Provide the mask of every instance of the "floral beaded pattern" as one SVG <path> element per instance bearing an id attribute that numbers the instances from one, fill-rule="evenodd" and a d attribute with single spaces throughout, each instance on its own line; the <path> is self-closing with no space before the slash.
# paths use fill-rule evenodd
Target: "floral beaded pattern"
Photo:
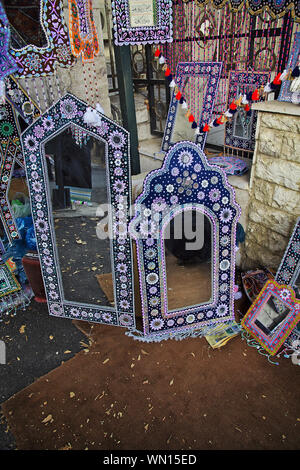
<path id="1" fill-rule="evenodd" d="M 251 110 L 251 116 L 246 116 L 246 112 L 239 107 L 237 112 L 232 119 L 228 120 L 225 125 L 225 140 L 224 145 L 227 147 L 245 150 L 253 152 L 255 145 L 255 139 L 257 116 L 257 111 Z M 265 85 L 269 80 L 270 73 L 261 72 L 231 71 L 229 77 L 229 88 L 227 100 L 227 107 L 229 107 L 230 103 L 240 95 L 246 94 L 251 91 L 251 92 Z M 242 136 L 236 135 L 236 121 L 239 115 L 247 132 Z"/>
<path id="2" fill-rule="evenodd" d="M 145 44 L 161 44 L 167 42 L 172 42 L 173 38 L 172 13 L 172 0 L 153 0 L 155 5 L 155 15 L 156 21 L 154 26 L 131 27 L 130 18 L 130 11 L 129 4 L 130 0 L 113 0 L 112 3 L 113 25 L 114 31 L 114 40 L 115 44 L 120 46 L 124 45 Z"/>
<path id="3" fill-rule="evenodd" d="M 163 168 L 151 172 L 145 179 L 143 192 L 137 199 L 135 205 L 135 215 L 129 226 L 129 233 L 137 241 L 138 263 L 145 335 L 158 333 L 165 334 L 182 330 L 193 329 L 219 322 L 225 321 L 233 318 L 233 297 L 235 254 L 235 237 L 237 221 L 240 215 L 240 209 L 235 200 L 233 188 L 228 184 L 226 176 L 221 169 L 209 165 L 204 154 L 197 145 L 190 142 L 181 142 L 174 145 L 165 158 Z M 167 306 L 166 272 L 164 254 L 164 228 L 179 211 L 191 209 L 198 210 L 206 215 L 211 222 L 214 244 L 213 250 L 212 299 L 208 304 L 191 307 L 169 312 Z"/>
<path id="4" fill-rule="evenodd" d="M 276 274 L 275 278 L 278 283 L 288 284 L 293 286 L 300 273 L 300 216 L 295 225 L 293 232 L 291 236 L 286 250 Z"/>
<path id="5" fill-rule="evenodd" d="M 300 44 L 300 32 L 296 32 L 294 42 L 291 50 L 289 59 L 287 65 L 287 70 L 291 69 L 292 71 L 296 65 L 299 64 Z M 280 90 L 279 96 L 278 97 L 278 101 L 292 102 L 292 98 L 293 94 L 290 90 L 290 86 L 291 82 L 287 80 L 282 83 Z"/>
<path id="6" fill-rule="evenodd" d="M 32 45 L 28 45 L 24 48 L 18 49 L 11 48 L 10 52 L 14 59 L 19 70 L 14 74 L 16 78 L 34 77 L 50 75 L 54 73 L 57 63 L 62 67 L 70 67 L 77 61 L 71 53 L 67 28 L 64 20 L 62 0 L 40 0 L 40 21 L 47 40 L 47 45 L 44 47 L 37 47 Z"/>
<path id="7" fill-rule="evenodd" d="M 134 312 L 133 289 L 132 254 L 131 242 L 123 226 L 127 227 L 128 217 L 126 210 L 131 201 L 129 151 L 129 133 L 116 123 L 105 116 L 101 115 L 102 124 L 98 127 L 87 125 L 83 118 L 88 106 L 77 98 L 68 93 L 25 130 L 22 136 L 22 144 L 31 199 L 31 204 L 38 249 L 50 314 L 53 315 L 127 327 L 134 327 L 135 323 Z M 71 124 L 77 126 L 83 131 L 100 140 L 106 144 L 106 163 L 109 193 L 109 201 L 113 208 L 112 223 L 111 261 L 115 293 L 115 308 L 109 307 L 103 307 L 74 303 L 64 300 L 58 260 L 55 244 L 55 236 L 51 211 L 51 205 L 48 187 L 45 158 L 43 144 L 60 133 Z M 119 175 L 122 170 L 122 179 Z"/>
<path id="8" fill-rule="evenodd" d="M 222 67 L 222 62 L 179 62 L 177 66 L 175 81 L 179 90 L 183 90 L 186 79 L 190 77 L 200 76 L 204 76 L 207 80 L 206 92 L 203 98 L 203 106 L 200 119 L 198 124 L 199 128 L 210 121 L 218 88 Z M 165 130 L 162 142 L 162 151 L 166 152 L 174 142 L 171 141 L 176 118 L 177 109 L 180 105 L 173 92 L 170 104 L 168 114 Z M 195 136 L 195 142 L 203 149 L 205 145 L 207 135 L 206 131 Z"/>
<path id="9" fill-rule="evenodd" d="M 260 293 L 246 314 L 241 323 L 242 327 L 246 329 L 271 355 L 275 355 L 292 331 L 300 319 L 300 300 L 295 298 L 295 293 L 291 287 L 286 285 L 281 285 L 273 279 L 267 281 Z M 258 316 L 271 296 L 290 311 L 277 327 L 273 333 L 274 334 L 267 335 L 255 322 Z"/>

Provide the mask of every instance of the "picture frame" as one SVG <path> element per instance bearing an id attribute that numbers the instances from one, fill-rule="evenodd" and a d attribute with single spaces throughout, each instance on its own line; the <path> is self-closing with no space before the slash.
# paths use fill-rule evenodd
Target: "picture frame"
<path id="1" fill-rule="evenodd" d="M 242 107 L 239 107 L 233 117 L 225 123 L 224 146 L 226 148 L 254 152 L 255 144 L 255 138 L 257 118 L 257 111 L 251 110 L 251 116 L 247 116 L 247 114 Z M 244 95 L 251 91 L 258 89 L 269 81 L 270 73 L 268 72 L 261 72 L 235 71 L 231 70 L 229 74 L 228 84 L 227 109 L 233 100 L 238 98 L 240 94 Z"/>
<path id="2" fill-rule="evenodd" d="M 168 42 L 172 42 L 173 38 L 172 11 L 172 0 L 113 0 L 112 5 L 114 36 L 114 41 L 117 46 L 140 44 L 162 44 Z"/>
<path id="3" fill-rule="evenodd" d="M 130 207 L 131 201 L 131 182 L 129 134 L 124 128 L 104 115 L 99 113 L 101 124 L 89 124 L 85 122 L 84 118 L 89 106 L 68 92 L 54 104 L 22 133 L 21 139 L 24 157 L 37 245 L 48 305 L 50 315 L 54 316 L 125 327 L 135 327 L 132 244 L 126 232 L 122 231 L 122 227 L 127 227 L 129 216 L 126 210 L 121 211 L 120 206 Z M 71 126 L 75 126 L 78 129 L 105 144 L 105 156 L 107 179 L 109 214 L 109 225 L 111 232 L 110 249 L 114 297 L 115 303 L 114 307 L 99 306 L 66 300 L 64 295 L 58 255 L 55 239 L 54 222 L 51 213 L 51 203 L 45 151 L 44 144 Z M 122 182 L 120 179 L 116 174 L 122 174 Z"/>
<path id="4" fill-rule="evenodd" d="M 170 334 L 180 331 L 198 329 L 234 319 L 234 289 L 236 224 L 240 215 L 240 208 L 236 202 L 233 188 L 229 185 L 225 173 L 217 167 L 209 165 L 203 152 L 197 144 L 185 141 L 175 144 L 166 155 L 162 167 L 149 173 L 145 180 L 142 194 L 136 199 L 134 216 L 130 222 L 129 232 L 136 243 L 144 330 L 144 336 Z M 164 236 L 166 225 L 178 215 L 186 211 L 196 211 L 206 216 L 209 220 L 211 237 L 211 299 L 205 303 L 175 310 L 168 308 L 168 290 L 166 282 L 166 265 L 164 243 Z M 157 213 L 162 213 L 158 220 Z"/>
<path id="5" fill-rule="evenodd" d="M 176 73 L 175 82 L 178 88 L 184 97 L 184 92 L 185 84 L 189 78 L 195 79 L 199 77 L 207 77 L 206 90 L 203 97 L 203 105 L 199 122 L 197 123 L 199 128 L 210 121 L 212 114 L 217 93 L 220 77 L 221 79 L 222 63 L 220 62 L 179 62 L 176 69 Z M 166 152 L 168 151 L 170 147 L 176 143 L 172 139 L 175 127 L 176 117 L 181 107 L 181 106 L 175 96 L 175 90 L 174 90 L 171 97 L 167 119 L 161 146 L 161 151 Z M 193 140 L 201 149 L 204 149 L 207 136 L 207 132 L 201 133 L 194 135 L 194 131 L 192 128 Z M 191 125 L 185 117 L 186 127 Z M 181 139 L 182 140 L 190 140 L 186 138 Z"/>
<path id="6" fill-rule="evenodd" d="M 300 300 L 296 298 L 295 293 L 291 286 L 279 284 L 276 280 L 272 279 L 267 281 L 260 293 L 255 300 L 242 320 L 241 324 L 243 328 L 247 330 L 270 355 L 274 356 L 285 342 L 300 319 Z"/>
<path id="7" fill-rule="evenodd" d="M 299 66 L 300 42 L 300 32 L 297 32 L 294 37 L 294 41 L 291 49 L 289 58 L 287 64 L 287 70 L 293 70 L 298 63 Z M 290 89 L 291 84 L 291 80 L 286 80 L 282 82 L 278 98 L 278 101 L 289 102 L 293 102 L 293 94 Z M 299 96 L 300 94 L 300 90 L 297 94 Z"/>

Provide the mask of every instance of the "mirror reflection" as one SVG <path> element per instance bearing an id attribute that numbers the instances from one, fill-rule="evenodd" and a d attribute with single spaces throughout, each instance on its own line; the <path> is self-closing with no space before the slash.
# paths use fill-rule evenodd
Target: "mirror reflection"
<path id="1" fill-rule="evenodd" d="M 238 107 L 233 119 L 233 136 L 246 139 L 251 139 L 251 133 L 253 118 L 253 111 L 249 117 L 243 107 Z M 237 96 L 246 94 L 251 91 L 253 91 L 253 87 L 245 85 L 239 85 L 237 88 Z"/>
<path id="2" fill-rule="evenodd" d="M 201 76 L 196 76 L 186 77 L 184 81 L 183 91 L 183 95 L 197 123 L 199 122 L 203 105 L 204 98 L 206 93 L 207 81 L 207 77 L 203 75 Z M 186 116 L 187 110 L 183 108 L 178 102 L 177 105 L 176 114 L 174 120 L 173 129 L 171 137 L 171 143 L 175 143 L 184 140 L 195 142 L 195 131 L 191 126 Z"/>
<path id="3" fill-rule="evenodd" d="M 212 291 L 213 281 L 212 277 L 213 259 L 213 235 L 211 222 L 209 218 L 201 212 L 194 210 L 186 210 L 176 215 L 169 223 L 166 227 L 164 233 L 164 239 L 168 303 L 168 311 L 177 310 L 186 307 L 200 305 L 204 303 L 208 303 L 212 301 Z"/>
<path id="4" fill-rule="evenodd" d="M 101 223 L 107 233 L 108 226 L 107 207 L 108 201 L 107 180 L 105 158 L 105 144 L 92 136 L 84 133 L 75 126 L 72 126 L 45 144 L 45 157 L 47 165 L 48 178 L 52 207 L 52 214 L 61 275 L 65 300 L 76 302 L 106 306 L 112 306 L 113 290 L 111 260 L 111 244 L 108 237 L 100 239 L 96 224 Z"/>
<path id="5" fill-rule="evenodd" d="M 256 316 L 255 324 L 267 335 L 271 335 L 275 333 L 276 329 L 286 317 L 290 313 L 290 309 L 278 298 L 274 296 L 270 296 L 268 300 L 262 307 L 257 317 Z"/>

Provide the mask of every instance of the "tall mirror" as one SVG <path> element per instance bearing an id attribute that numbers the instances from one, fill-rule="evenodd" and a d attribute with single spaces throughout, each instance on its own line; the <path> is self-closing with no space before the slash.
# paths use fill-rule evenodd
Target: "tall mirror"
<path id="1" fill-rule="evenodd" d="M 111 257 L 111 244 L 109 238 L 99 238 L 97 227 L 101 222 L 100 214 L 106 213 L 109 199 L 108 195 L 106 166 L 105 159 L 105 144 L 92 136 L 85 134 L 79 144 L 74 138 L 80 129 L 71 125 L 59 135 L 47 141 L 45 148 L 48 182 L 51 201 L 51 209 L 54 225 L 55 236 L 65 300 L 85 303 L 112 306 L 102 289 L 108 273 L 112 274 Z"/>
<path id="2" fill-rule="evenodd" d="M 201 212 L 193 210 L 183 211 L 171 219 L 164 232 L 167 298 L 168 312 L 175 311 L 179 309 L 210 303 L 212 300 L 213 273 L 212 269 L 213 255 L 212 244 L 213 234 L 210 220 L 206 215 Z"/>
<path id="3" fill-rule="evenodd" d="M 99 112 L 96 124 L 89 124 L 87 117 L 91 111 L 86 104 L 68 92 L 22 133 L 22 145 L 26 167 L 31 206 L 39 255 L 50 315 L 130 327 L 135 326 L 132 251 L 131 241 L 127 233 L 131 195 L 129 157 L 130 153 L 128 132 L 116 123 Z"/>

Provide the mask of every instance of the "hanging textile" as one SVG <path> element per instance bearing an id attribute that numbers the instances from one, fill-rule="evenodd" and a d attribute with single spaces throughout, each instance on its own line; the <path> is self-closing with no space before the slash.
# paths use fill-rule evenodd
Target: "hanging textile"
<path id="1" fill-rule="evenodd" d="M 82 62 L 92 62 L 95 56 L 99 54 L 99 44 L 98 37 L 93 16 L 92 0 L 68 0 L 69 10 L 69 29 L 70 41 L 72 53 L 75 57 L 82 56 Z"/>
<path id="2" fill-rule="evenodd" d="M 231 10 L 236 12 L 246 6 L 251 15 L 258 15 L 264 11 L 267 10 L 272 18 L 279 18 L 285 15 L 290 10 L 294 19 L 298 22 L 300 22 L 300 3 L 296 0 L 195 0 L 199 5 L 203 5 L 211 2 L 215 8 L 222 8 L 226 4 L 228 4 Z"/>

